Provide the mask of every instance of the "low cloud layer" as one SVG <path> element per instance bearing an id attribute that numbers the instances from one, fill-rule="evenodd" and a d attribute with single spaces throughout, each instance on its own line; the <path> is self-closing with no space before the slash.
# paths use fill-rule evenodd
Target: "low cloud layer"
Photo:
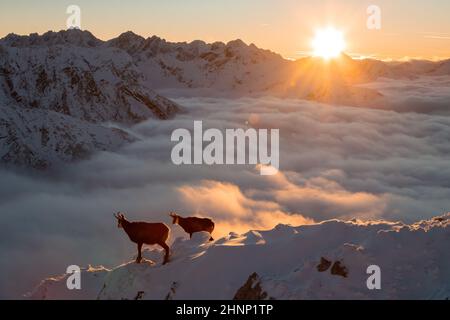
<path id="1" fill-rule="evenodd" d="M 450 211 L 450 117 L 446 116 L 450 103 L 448 89 L 450 78 L 438 78 L 409 81 L 388 81 L 372 84 L 387 97 L 392 97 L 393 109 L 401 112 L 327 105 L 306 101 L 263 98 L 224 99 L 179 97 L 175 100 L 190 111 L 170 121 L 151 120 L 128 129 L 141 140 L 115 153 L 101 153 L 84 162 L 66 166 L 45 174 L 29 174 L 1 170 L 0 209 L 3 229 L 0 235 L 0 298 L 17 297 L 46 276 L 63 273 L 68 265 L 102 264 L 110 267 L 130 259 L 136 250 L 122 230 L 118 230 L 112 214 L 120 210 L 126 212 L 131 220 L 163 221 L 170 225 L 169 211 L 176 211 L 183 215 L 203 215 L 215 219 L 217 227 L 215 238 L 231 232 L 271 228 L 280 223 L 302 224 L 334 218 L 379 218 L 409 222 Z M 178 127 L 192 129 L 193 120 L 202 120 L 206 128 L 280 128 L 280 172 L 274 176 L 261 176 L 255 166 L 176 166 L 171 163 L 170 154 L 173 145 L 170 141 L 171 132 Z M 185 236 L 179 226 L 172 227 L 172 237 Z M 411 101 L 414 97 L 426 102 L 417 109 Z"/>

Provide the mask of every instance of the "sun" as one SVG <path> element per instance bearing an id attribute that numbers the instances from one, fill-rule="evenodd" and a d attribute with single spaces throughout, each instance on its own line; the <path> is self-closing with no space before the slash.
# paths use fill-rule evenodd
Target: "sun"
<path id="1" fill-rule="evenodd" d="M 338 56 L 342 53 L 346 46 L 343 33 L 340 31 L 332 27 L 329 27 L 324 29 L 320 29 L 316 31 L 315 36 L 312 42 L 313 55 L 321 57 L 327 60 Z"/>

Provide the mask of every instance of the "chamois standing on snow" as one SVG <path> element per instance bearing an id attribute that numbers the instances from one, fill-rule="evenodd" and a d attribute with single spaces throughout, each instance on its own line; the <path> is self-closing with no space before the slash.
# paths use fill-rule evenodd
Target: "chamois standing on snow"
<path id="1" fill-rule="evenodd" d="M 142 259 L 141 251 L 143 244 L 153 245 L 157 244 L 161 246 L 165 251 L 165 253 L 163 265 L 167 263 L 169 258 L 170 249 L 166 242 L 169 236 L 170 230 L 166 224 L 162 223 L 133 222 L 128 221 L 123 214 L 120 212 L 114 215 L 118 222 L 118 228 L 123 228 L 129 237 L 131 241 L 137 244 L 138 251 L 138 255 L 136 259 L 136 263 L 140 263 Z"/>
<path id="2" fill-rule="evenodd" d="M 215 226 L 214 222 L 210 219 L 206 218 L 190 217 L 184 218 L 178 215 L 173 212 L 169 214 L 173 219 L 173 224 L 177 224 L 183 228 L 183 230 L 189 234 L 191 239 L 193 233 L 204 231 L 209 232 L 211 235 Z M 208 240 L 212 241 L 214 240 L 212 237 Z"/>

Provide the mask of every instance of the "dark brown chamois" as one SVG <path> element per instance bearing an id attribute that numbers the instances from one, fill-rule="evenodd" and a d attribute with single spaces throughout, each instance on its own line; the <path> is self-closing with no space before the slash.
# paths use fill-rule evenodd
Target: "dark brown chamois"
<path id="1" fill-rule="evenodd" d="M 212 234 L 215 226 L 214 222 L 210 219 L 206 218 L 190 217 L 184 218 L 178 215 L 171 211 L 170 215 L 173 219 L 173 224 L 177 224 L 183 228 L 183 230 L 189 234 L 191 239 L 193 233 L 205 231 Z M 214 240 L 212 237 L 208 240 L 212 241 Z"/>
<path id="2" fill-rule="evenodd" d="M 136 259 L 136 263 L 140 263 L 142 259 L 141 251 L 143 244 L 152 245 L 159 244 L 165 251 L 164 261 L 163 264 L 167 263 L 169 259 L 169 255 L 170 251 L 169 247 L 166 243 L 169 236 L 170 230 L 166 224 L 162 223 L 133 222 L 129 222 L 121 212 L 114 215 L 118 222 L 118 228 L 123 228 L 129 237 L 131 241 L 137 244 L 138 251 L 138 255 Z"/>

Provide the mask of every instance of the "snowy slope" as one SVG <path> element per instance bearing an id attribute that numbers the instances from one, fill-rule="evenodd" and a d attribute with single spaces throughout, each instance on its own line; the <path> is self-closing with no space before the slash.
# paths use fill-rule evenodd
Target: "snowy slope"
<path id="1" fill-rule="evenodd" d="M 116 122 L 131 124 L 153 117 L 164 120 L 169 118 L 180 110 L 179 106 L 158 94 L 145 85 L 142 74 L 135 66 L 132 59 L 126 52 L 112 48 L 99 48 L 102 42 L 89 33 L 75 30 L 56 33 L 49 32 L 41 36 L 33 35 L 26 37 L 10 35 L 0 41 L 0 139 L 0 162 L 36 168 L 46 168 L 58 162 L 81 159 L 96 151 L 105 150 L 113 150 L 132 139 L 119 130 L 104 127 L 101 123 Z"/>
<path id="2" fill-rule="evenodd" d="M 172 246 L 171 262 L 162 267 L 162 254 L 158 249 L 146 251 L 146 258 L 155 261 L 138 264 L 131 262 L 119 266 L 110 271 L 86 270 L 82 272 L 82 290 L 75 293 L 64 288 L 66 276 L 46 280 L 37 288 L 29 294 L 29 298 L 36 299 L 73 298 L 98 299 L 231 299 L 235 298 L 249 299 L 448 299 L 450 295 L 450 252 L 448 245 L 450 238 L 450 214 L 410 225 L 397 222 L 375 221 L 371 222 L 330 220 L 321 223 L 297 227 L 280 225 L 269 231 L 250 231 L 241 235 L 232 233 L 210 244 L 208 234 L 197 234 L 190 240 L 177 238 Z M 381 269 L 381 290 L 368 290 L 366 283 L 368 276 L 365 271 L 369 265 L 378 265 Z M 330 262 L 328 268 L 323 268 L 322 258 Z"/>
<path id="3" fill-rule="evenodd" d="M 51 166 L 77 160 L 81 160 L 98 151 L 115 150 L 123 144 L 136 140 L 124 131 L 85 121 L 58 112 L 35 109 L 25 109 L 21 110 L 15 107 L 1 107 L 0 120 L 0 157 L 3 163 L 11 165 L 41 169 L 45 169 Z"/>
<path id="4" fill-rule="evenodd" d="M 60 276 L 46 279 L 41 283 L 39 287 L 34 290 L 30 296 L 24 295 L 27 297 L 38 300 L 45 300 L 68 299 L 72 300 L 83 299 L 95 299 L 97 296 L 99 288 L 103 285 L 106 275 L 111 271 L 103 267 L 94 267 L 90 266 L 87 268 L 81 269 L 81 276 L 83 280 L 82 285 L 82 290 L 67 290 L 66 281 L 67 283 L 67 275 Z"/>
<path id="5" fill-rule="evenodd" d="M 94 37 L 87 31 L 70 30 L 63 32 L 43 35 L 33 42 L 33 36 L 25 37 L 9 36 L 0 41 L 0 101 L 17 105 L 17 107 L 56 111 L 80 119 L 92 122 L 114 121 L 131 123 L 143 120 L 153 116 L 162 119 L 167 119 L 178 110 L 178 106 L 169 100 L 158 95 L 150 88 L 144 85 L 144 76 L 135 65 L 133 60 L 126 52 L 112 48 L 88 47 L 83 46 L 84 42 L 94 41 Z M 77 36 L 74 41 L 61 44 L 57 40 L 62 36 Z"/>

